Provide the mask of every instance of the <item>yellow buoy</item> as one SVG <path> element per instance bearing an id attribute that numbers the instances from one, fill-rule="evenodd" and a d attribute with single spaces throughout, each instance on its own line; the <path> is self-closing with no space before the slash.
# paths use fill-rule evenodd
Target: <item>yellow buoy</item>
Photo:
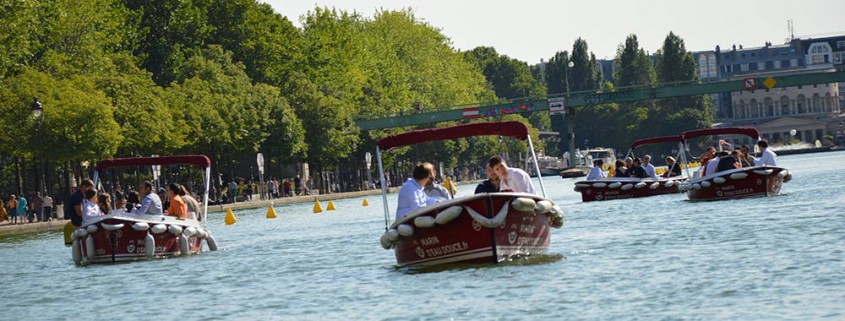
<path id="1" fill-rule="evenodd" d="M 367 200 L 368 199 L 364 199 L 362 205 L 362 206 L 367 207 L 365 206 L 369 206 L 369 204 Z"/>
<path id="2" fill-rule="evenodd" d="M 267 219 L 272 219 L 277 218 L 276 212 L 275 212 L 274 208 L 274 204 L 271 202 L 267 213 L 266 216 Z"/>
<path id="3" fill-rule="evenodd" d="M 74 232 L 76 228 L 71 222 L 67 222 L 64 227 L 64 236 L 65 244 L 67 245 L 71 245 L 73 241 L 72 237 L 72 233 Z"/>
<path id="4" fill-rule="evenodd" d="M 228 209 L 226 213 L 225 222 L 226 225 L 231 225 L 235 224 L 237 220 L 231 209 Z"/>
<path id="5" fill-rule="evenodd" d="M 329 211 L 335 210 L 335 206 L 332 200 L 329 200 L 326 210 Z"/>
<path id="6" fill-rule="evenodd" d="M 314 206 L 313 209 L 313 213 L 321 213 L 323 210 L 321 204 L 320 205 L 319 201 L 315 200 Z"/>

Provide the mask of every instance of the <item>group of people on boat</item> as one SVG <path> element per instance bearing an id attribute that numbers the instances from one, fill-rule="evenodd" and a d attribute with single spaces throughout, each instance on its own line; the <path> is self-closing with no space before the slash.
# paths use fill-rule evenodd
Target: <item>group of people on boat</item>
<path id="1" fill-rule="evenodd" d="M 664 158 L 667 164 L 668 170 L 661 175 L 658 175 L 655 167 L 652 163 L 652 156 L 646 155 L 642 158 L 627 157 L 625 161 L 617 160 L 614 165 L 613 173 L 613 177 L 624 178 L 652 178 L 656 179 L 660 177 L 671 177 L 681 175 L 681 170 L 674 157 L 670 156 Z M 596 160 L 586 178 L 589 181 L 605 178 L 602 168 L 604 164 L 602 160 Z"/>
<path id="2" fill-rule="evenodd" d="M 454 198 L 455 190 L 454 185 L 447 180 L 448 184 L 440 185 L 435 181 L 436 172 L 432 163 L 420 163 L 415 166 L 411 177 L 403 184 L 398 193 L 398 204 L 396 214 L 397 220 L 405 216 L 416 209 Z M 479 184 L 475 190 L 475 194 L 484 193 L 509 192 L 534 194 L 535 190 L 529 174 L 522 169 L 509 167 L 501 156 L 492 156 L 486 166 L 488 179 Z"/>
<path id="3" fill-rule="evenodd" d="M 707 149 L 700 159 L 702 164 L 701 172 L 701 176 L 705 176 L 724 171 L 747 167 L 758 166 L 777 166 L 777 155 L 768 148 L 768 143 L 763 140 L 759 140 L 757 145 L 761 151 L 761 155 L 758 159 L 750 155 L 748 146 L 744 145 L 737 147 L 732 150 L 727 150 L 718 151 L 712 146 Z M 728 143 L 720 142 L 720 144 L 731 146 Z"/>
<path id="4" fill-rule="evenodd" d="M 132 191 L 126 199 L 119 193 L 115 207 L 112 209 L 112 201 L 110 193 L 95 190 L 93 180 L 85 179 L 81 183 L 78 189 L 71 195 L 68 208 L 66 210 L 72 224 L 80 227 L 84 221 L 111 214 L 158 215 L 170 215 L 179 219 L 196 218 L 195 214 L 200 212 L 200 204 L 187 190 L 184 186 L 174 183 L 169 184 L 166 189 L 161 189 L 167 200 L 163 205 L 162 198 L 154 190 L 153 183 L 146 181 L 139 184 L 138 193 Z M 167 210 L 163 210 L 166 204 Z"/>

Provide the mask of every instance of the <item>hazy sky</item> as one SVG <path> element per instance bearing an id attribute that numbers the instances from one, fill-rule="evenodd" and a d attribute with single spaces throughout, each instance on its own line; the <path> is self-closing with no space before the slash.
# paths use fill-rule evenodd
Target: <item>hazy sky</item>
<path id="1" fill-rule="evenodd" d="M 493 46 L 498 52 L 534 64 L 542 58 L 547 59 L 559 50 L 571 50 L 573 41 L 579 36 L 587 40 L 590 49 L 598 58 L 613 57 L 619 44 L 631 33 L 637 34 L 641 46 L 652 52 L 659 49 L 668 31 L 673 31 L 684 39 L 688 50 L 713 50 L 717 44 L 726 49 L 735 44 L 750 47 L 762 46 L 767 40 L 776 44 L 783 43 L 788 36 L 787 20 L 792 18 L 796 36 L 811 37 L 834 34 L 845 34 L 845 0 L 800 0 L 730 1 L 718 0 L 704 1 L 662 0 L 656 1 L 634 0 L 576 1 L 429 0 L 425 1 L 350 0 L 338 1 L 314 0 L 264 0 L 300 27 L 299 17 L 318 5 L 356 12 L 370 18 L 378 9 L 393 10 L 411 7 L 418 18 L 438 28 L 451 39 L 456 48 L 466 50 L 479 46 Z"/>

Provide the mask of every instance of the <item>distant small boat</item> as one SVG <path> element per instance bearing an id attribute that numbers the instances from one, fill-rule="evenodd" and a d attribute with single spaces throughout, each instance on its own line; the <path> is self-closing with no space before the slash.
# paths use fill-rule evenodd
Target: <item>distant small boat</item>
<path id="1" fill-rule="evenodd" d="M 582 177 L 586 176 L 588 172 L 591 169 L 588 167 L 572 167 L 561 170 L 559 174 L 562 178 L 575 178 Z"/>

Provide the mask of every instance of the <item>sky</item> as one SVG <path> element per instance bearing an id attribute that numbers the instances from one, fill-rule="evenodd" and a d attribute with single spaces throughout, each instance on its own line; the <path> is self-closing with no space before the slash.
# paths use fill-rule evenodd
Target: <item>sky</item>
<path id="1" fill-rule="evenodd" d="M 573 42 L 579 37 L 584 38 L 597 58 L 613 58 L 620 43 L 631 33 L 637 34 L 641 47 L 652 53 L 662 46 L 662 41 L 670 31 L 680 36 L 690 51 L 714 50 L 717 45 L 728 49 L 734 44 L 750 48 L 762 46 L 768 41 L 774 44 L 784 43 L 789 36 L 787 21 L 792 19 L 796 37 L 819 37 L 827 35 L 845 35 L 845 0 L 803 0 L 726 1 L 722 0 L 700 1 L 667 0 L 541 1 L 526 0 L 512 1 L 490 0 L 433 0 L 419 1 L 397 0 L 350 0 L 338 1 L 316 0 L 261 0 L 292 21 L 297 27 L 301 27 L 300 17 L 318 6 L 356 12 L 369 18 L 378 10 L 395 10 L 411 8 L 417 18 L 437 28 L 452 41 L 454 47 L 461 50 L 469 50 L 478 46 L 492 46 L 500 53 L 532 64 L 551 57 L 558 51 L 571 50 Z"/>

